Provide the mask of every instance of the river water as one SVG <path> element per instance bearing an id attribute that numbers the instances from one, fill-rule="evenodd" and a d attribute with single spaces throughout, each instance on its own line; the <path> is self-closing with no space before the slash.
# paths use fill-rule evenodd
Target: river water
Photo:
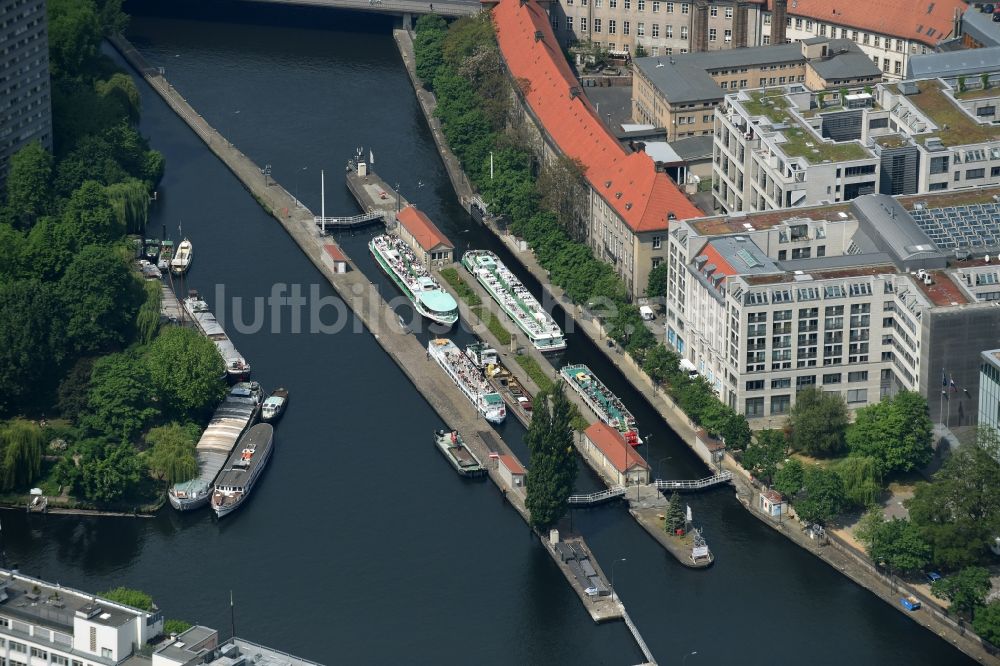
<path id="1" fill-rule="evenodd" d="M 278 429 L 276 454 L 247 507 L 221 523 L 205 511 L 183 516 L 168 509 L 152 520 L 3 516 L 4 547 L 23 572 L 95 592 L 123 583 L 150 592 L 167 614 L 229 631 L 229 590 L 236 599 L 236 630 L 245 637 L 328 663 L 636 664 L 643 659 L 622 622 L 595 627 L 552 561 L 490 483 L 463 482 L 432 447 L 430 433 L 442 423 L 368 332 L 309 333 L 308 315 L 295 334 L 290 312 L 264 309 L 261 331 L 229 323 L 230 333 L 265 387 L 287 386 L 293 399 Z M 357 209 L 342 180 L 345 161 L 361 146 L 374 150 L 378 172 L 433 218 L 458 247 L 488 247 L 507 259 L 510 255 L 459 208 L 384 19 L 342 13 L 244 4 L 181 5 L 144 3 L 129 32 L 135 44 L 213 125 L 316 212 L 320 208 L 319 171 L 327 170 L 326 214 L 354 214 Z M 689 498 L 718 562 L 708 571 L 689 571 L 677 563 L 617 506 L 574 512 L 574 526 L 584 534 L 607 572 L 614 570 L 616 588 L 660 663 L 717 664 L 965 664 L 969 659 L 748 515 L 725 488 Z M 332 291 L 288 236 L 170 110 L 143 84 L 143 130 L 168 161 L 150 229 L 191 236 L 197 253 L 185 287 L 199 289 L 231 321 L 239 298 L 248 324 L 254 298 L 269 297 L 275 284 L 317 285 L 317 297 L 335 301 Z M 630 406 L 650 442 L 648 458 L 664 478 L 697 478 L 707 471 L 585 337 L 571 332 L 565 361 L 588 363 Z M 367 232 L 338 239 L 388 298 L 396 293 L 366 257 Z M 522 428 L 512 420 L 499 430 L 516 451 L 526 457 Z M 586 469 L 577 482 L 583 492 L 600 486 Z M 329 324 L 336 308 L 326 307 L 323 319 Z"/>

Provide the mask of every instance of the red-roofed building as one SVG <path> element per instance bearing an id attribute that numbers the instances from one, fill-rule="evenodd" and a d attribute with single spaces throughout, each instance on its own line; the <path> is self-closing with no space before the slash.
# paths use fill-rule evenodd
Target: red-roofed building
<path id="1" fill-rule="evenodd" d="M 346 273 L 348 269 L 348 259 L 341 249 L 337 245 L 331 244 L 326 244 L 323 248 L 322 260 L 326 264 L 336 273 Z"/>
<path id="2" fill-rule="evenodd" d="M 498 470 L 501 477 L 511 488 L 520 488 L 524 486 L 526 471 L 517 459 L 511 455 L 503 454 L 498 457 Z"/>
<path id="3" fill-rule="evenodd" d="M 597 464 L 606 475 L 610 476 L 613 482 L 619 485 L 626 485 L 638 483 L 644 484 L 649 483 L 649 465 L 635 449 L 627 443 L 619 431 L 603 423 L 597 422 L 588 427 L 584 433 L 583 444 L 583 453 Z"/>
<path id="4" fill-rule="evenodd" d="M 956 37 L 956 27 L 968 6 L 965 0 L 879 0 L 875 3 L 839 0 L 786 0 L 787 19 L 785 36 L 788 41 L 798 41 L 816 37 L 831 37 L 851 39 L 881 68 L 888 79 L 901 79 L 907 70 L 908 56 L 933 51 L 938 44 Z M 769 40 L 772 34 L 772 13 L 780 0 L 768 0 L 763 17 L 764 40 Z"/>
<path id="5" fill-rule="evenodd" d="M 449 263 L 453 261 L 454 246 L 451 242 L 422 211 L 411 205 L 404 208 L 396 214 L 399 237 L 410 246 L 423 264 L 428 265 L 432 262 Z"/>
<path id="6" fill-rule="evenodd" d="M 565 155 L 582 165 L 588 192 L 584 220 L 589 243 L 595 255 L 613 265 L 633 296 L 645 294 L 649 271 L 666 257 L 665 237 L 670 221 L 700 217 L 704 215 L 663 171 L 658 171 L 652 159 L 643 152 L 629 153 L 609 131 L 585 96 L 563 55 L 551 28 L 549 14 L 534 0 L 503 0 L 492 10 L 499 45 L 510 74 L 521 83 L 519 96 L 527 116 L 544 139 L 538 142 L 543 163 Z"/>

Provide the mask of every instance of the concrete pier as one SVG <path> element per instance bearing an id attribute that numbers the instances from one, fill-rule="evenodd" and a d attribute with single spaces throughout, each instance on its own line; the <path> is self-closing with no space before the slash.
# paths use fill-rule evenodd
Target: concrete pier
<path id="1" fill-rule="evenodd" d="M 108 40 L 179 116 L 183 119 L 244 185 L 264 208 L 278 221 L 366 327 L 450 428 L 466 435 L 466 442 L 482 460 L 490 461 L 490 452 L 514 456 L 512 451 L 489 427 L 485 420 L 465 398 L 444 371 L 430 360 L 420 342 L 400 325 L 397 317 L 372 284 L 349 258 L 347 273 L 336 273 L 324 257 L 328 256 L 325 246 L 336 245 L 315 226 L 315 216 L 282 187 L 265 176 L 263 170 L 208 124 L 156 69 L 152 68 L 127 40 L 119 36 Z M 620 606 L 607 597 L 588 597 L 545 539 L 540 536 L 542 542 L 580 597 L 592 619 L 597 622 L 621 618 Z M 489 475 L 513 507 L 528 521 L 524 489 L 509 487 L 500 474 L 495 463 L 489 466 Z M 358 202 L 366 209 L 377 202 L 362 199 Z M 373 191 L 366 187 L 357 187 L 356 192 L 363 195 Z M 474 438 L 472 433 L 486 433 Z"/>

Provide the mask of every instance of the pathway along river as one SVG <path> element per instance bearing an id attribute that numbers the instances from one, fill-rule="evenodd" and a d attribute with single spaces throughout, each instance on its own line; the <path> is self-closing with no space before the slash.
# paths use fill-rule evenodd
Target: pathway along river
<path id="1" fill-rule="evenodd" d="M 168 510 L 153 520 L 2 516 L 6 552 L 25 572 L 96 592 L 122 583 L 151 592 L 166 614 L 229 630 L 228 590 L 234 590 L 238 633 L 328 663 L 443 663 L 632 664 L 642 659 L 622 622 L 595 627 L 551 560 L 489 484 L 462 482 L 433 449 L 428 435 L 441 422 L 369 333 L 292 334 L 287 310 L 279 330 L 247 334 L 228 328 L 265 387 L 288 386 L 294 397 L 278 430 L 276 455 L 247 508 L 219 523 L 206 511 L 184 516 Z M 170 8 L 166 3 L 141 7 L 157 17 L 136 17 L 129 31 L 132 40 L 213 125 L 316 211 L 320 168 L 328 170 L 327 214 L 353 213 L 356 206 L 342 183 L 343 164 L 359 145 L 374 148 L 378 171 L 430 215 L 458 245 L 504 250 L 458 208 L 385 21 L 337 12 L 219 3 Z M 608 572 L 618 557 L 615 585 L 660 663 L 688 664 L 963 664 L 966 657 L 748 515 L 726 488 L 689 500 L 718 560 L 710 571 L 687 571 L 668 555 L 618 506 L 575 512 L 574 520 Z M 319 284 L 323 297 L 333 293 L 291 240 L 188 129 L 143 85 L 143 130 L 166 156 L 168 167 L 150 229 L 165 225 L 174 237 L 179 222 L 198 250 L 187 282 L 219 306 L 216 284 L 224 286 L 228 320 L 237 296 L 246 309 L 278 283 Z M 670 478 L 702 477 L 704 468 L 582 335 L 570 333 L 566 360 L 586 362 L 626 401 L 652 440 L 649 458 Z M 349 253 L 369 270 L 363 234 L 343 239 Z M 508 422 L 502 434 L 522 452 L 521 427 Z M 581 474 L 580 489 L 598 487 L 591 474 Z"/>

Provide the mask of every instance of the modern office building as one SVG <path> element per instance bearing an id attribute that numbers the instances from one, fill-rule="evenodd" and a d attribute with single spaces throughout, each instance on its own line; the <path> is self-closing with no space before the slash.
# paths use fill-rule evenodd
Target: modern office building
<path id="1" fill-rule="evenodd" d="M 647 287 L 649 272 L 666 258 L 666 233 L 672 221 L 704 215 L 685 195 L 661 167 L 643 150 L 631 151 L 622 146 L 583 94 L 549 25 L 547 12 L 534 0 L 502 0 L 492 11 L 498 42 L 506 66 L 512 78 L 521 82 L 518 92 L 518 123 L 530 142 L 536 158 L 543 168 L 562 158 L 574 159 L 582 168 L 583 174 L 577 195 L 579 220 L 572 220 L 572 227 L 580 229 L 580 240 L 587 243 L 596 257 L 612 265 L 632 296 L 643 296 Z"/>
<path id="2" fill-rule="evenodd" d="M 962 15 L 969 5 L 963 0 L 879 0 L 875 2 L 837 2 L 830 0 L 766 0 L 766 7 L 761 13 L 761 39 L 763 44 L 806 40 L 813 37 L 850 39 L 891 79 L 903 79 L 909 57 L 935 51 L 941 44 L 949 42 L 961 34 Z"/>
<path id="3" fill-rule="evenodd" d="M 981 361 L 979 383 L 978 416 L 977 425 L 981 427 L 990 427 L 1000 432 L 1000 349 L 992 349 L 981 352 Z"/>
<path id="4" fill-rule="evenodd" d="M 6 179 L 10 157 L 28 143 L 37 140 L 47 149 L 52 150 L 52 130 L 46 10 L 46 0 L 0 0 L 0 187 Z"/>
<path id="5" fill-rule="evenodd" d="M 713 134 L 715 110 L 730 91 L 799 82 L 811 90 L 861 86 L 881 82 L 882 74 L 852 41 L 816 38 L 800 43 L 693 53 L 677 56 L 636 58 L 633 63 L 632 117 L 636 122 L 652 124 L 667 131 L 667 140 Z"/>
<path id="6" fill-rule="evenodd" d="M 902 195 L 966 189 L 1000 184 L 1000 125 L 996 124 L 1000 95 L 1000 63 L 990 72 L 878 85 L 857 92 L 811 93 L 799 84 L 771 90 L 749 90 L 727 95 L 716 113 L 713 183 L 715 204 L 724 211 L 755 211 L 842 202 L 867 193 Z"/>
<path id="7" fill-rule="evenodd" d="M 802 209 L 712 217 L 675 223 L 669 235 L 669 267 L 665 325 L 667 343 L 713 385 L 722 401 L 746 415 L 754 427 L 775 427 L 788 415 L 798 390 L 813 386 L 840 393 L 853 410 L 904 389 L 919 391 L 929 399 L 933 419 L 954 425 L 972 423 L 978 410 L 980 350 L 995 347 L 1000 323 L 1000 266 L 988 259 L 1000 249 L 1000 188 L 942 195 L 896 198 L 883 195 L 862 196 L 849 203 Z"/>
<path id="8" fill-rule="evenodd" d="M 177 637 L 163 636 L 163 615 L 157 610 L 149 612 L 134 608 L 97 596 L 10 571 L 0 570 L 0 664 L 7 666 L 112 666 L 118 664 L 133 666 L 188 666 L 210 663 L 220 666 L 318 666 L 311 662 L 237 638 L 220 642 L 217 631 L 196 625 Z"/>

